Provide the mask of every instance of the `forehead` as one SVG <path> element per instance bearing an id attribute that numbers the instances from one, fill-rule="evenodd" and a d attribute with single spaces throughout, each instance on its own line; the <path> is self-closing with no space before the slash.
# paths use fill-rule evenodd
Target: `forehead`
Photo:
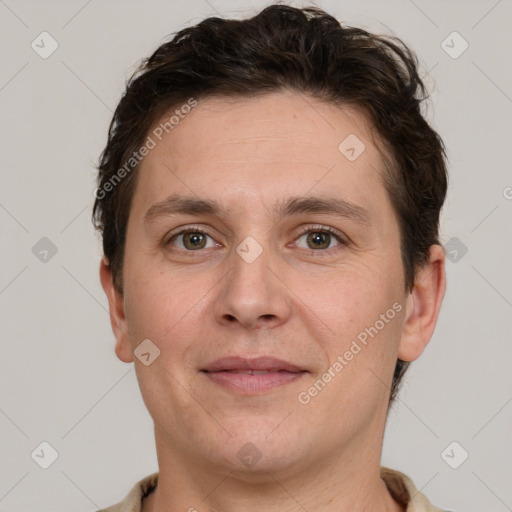
<path id="1" fill-rule="evenodd" d="M 382 179 L 383 168 L 381 156 L 375 143 L 376 136 L 366 117 L 356 109 L 325 103 L 299 93 L 286 91 L 253 98 L 235 98 L 215 97 L 201 100 L 185 114 L 169 121 L 179 105 L 155 123 L 148 135 L 154 141 L 154 147 L 144 159 L 139 171 L 138 202 L 150 203 L 163 200 L 167 195 L 178 193 L 213 199 L 221 195 L 227 204 L 239 205 L 242 200 L 247 204 L 267 205 L 282 195 L 299 196 L 313 191 L 317 194 L 339 194 L 354 203 L 371 203 L 370 208 L 383 207 L 378 203 L 386 200 Z"/>
<path id="2" fill-rule="evenodd" d="M 374 146 L 375 131 L 367 116 L 358 108 L 324 102 L 301 93 L 287 90 L 253 97 L 213 97 L 199 100 L 196 107 L 190 110 L 179 118 L 168 113 L 155 123 L 152 131 L 164 129 L 161 139 L 171 142 L 171 138 L 177 143 L 167 147 L 166 152 L 178 158 L 186 154 L 186 158 L 203 157 L 210 152 L 225 153 L 228 159 L 232 161 L 231 154 L 236 153 L 240 144 L 246 145 L 242 150 L 247 152 L 247 144 L 253 144 L 252 162 L 258 162 L 261 150 L 268 157 L 274 156 L 280 160 L 283 155 L 288 162 L 292 152 L 311 162 L 319 161 L 318 152 L 328 151 L 328 155 L 336 161 L 340 155 L 339 145 L 348 135 L 358 136 L 360 140 L 366 139 Z M 190 145 L 202 150 L 189 155 Z M 174 125 L 165 129 L 165 122 L 171 119 Z M 370 147 L 368 152 L 373 153 L 376 147 Z M 177 105 L 175 112 L 185 107 Z M 190 138 L 187 144 L 181 144 Z"/>

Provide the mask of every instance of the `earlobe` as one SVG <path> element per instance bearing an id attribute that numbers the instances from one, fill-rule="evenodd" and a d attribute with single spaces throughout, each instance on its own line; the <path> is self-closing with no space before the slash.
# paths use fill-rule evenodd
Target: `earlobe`
<path id="1" fill-rule="evenodd" d="M 108 299 L 110 316 L 112 329 L 116 340 L 115 347 L 115 353 L 120 360 L 127 363 L 133 362 L 133 354 L 129 340 L 124 308 L 124 301 L 123 294 L 117 290 L 114 284 L 111 268 L 106 257 L 103 257 L 100 264 L 100 280 L 104 291 Z"/>
<path id="2" fill-rule="evenodd" d="M 425 266 L 417 272 L 414 287 L 408 295 L 402 336 L 398 353 L 398 358 L 407 361 L 413 361 L 419 357 L 427 345 L 432 336 L 438 317 L 446 286 L 445 263 L 445 256 L 444 249 L 439 245 L 432 245 L 430 249 L 429 260 Z"/>

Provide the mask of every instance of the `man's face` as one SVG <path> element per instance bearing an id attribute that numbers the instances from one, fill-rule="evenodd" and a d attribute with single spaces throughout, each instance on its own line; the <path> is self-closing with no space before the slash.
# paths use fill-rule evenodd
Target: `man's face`
<path id="1" fill-rule="evenodd" d="M 382 181 L 382 163 L 363 117 L 355 111 L 331 106 L 289 91 L 251 99 L 204 99 L 161 140 L 143 160 L 131 207 L 125 247 L 123 313 L 115 351 L 124 362 L 134 360 L 143 398 L 155 422 L 157 443 L 173 446 L 174 452 L 235 469 L 284 470 L 298 464 L 313 465 L 344 452 L 361 458 L 361 450 L 380 450 L 393 370 L 400 350 L 406 305 L 398 223 Z M 147 366 L 131 354 L 144 339 L 159 348 L 161 354 Z M 182 212 L 169 197 L 216 203 L 220 211 L 196 207 Z M 339 212 L 313 207 L 316 200 L 338 201 Z M 251 369 L 271 371 L 252 374 Z"/>

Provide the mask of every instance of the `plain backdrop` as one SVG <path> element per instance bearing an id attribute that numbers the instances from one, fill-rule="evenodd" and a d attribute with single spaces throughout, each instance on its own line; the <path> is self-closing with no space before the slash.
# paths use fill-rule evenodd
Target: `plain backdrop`
<path id="1" fill-rule="evenodd" d="M 174 32 L 208 16 L 241 17 L 252 15 L 271 2 L 234 0 L 146 1 L 36 1 L 0 0 L 1 60 L 0 96 L 2 141 L 0 214 L 1 240 L 0 302 L 1 306 L 0 505 L 1 511 L 90 511 L 121 501 L 135 482 L 157 469 L 152 423 L 141 399 L 132 364 L 125 364 L 116 359 L 105 297 L 97 275 L 102 248 L 90 220 L 97 159 L 106 141 L 107 128 L 125 84 L 135 65 Z M 512 510 L 511 424 L 512 414 L 511 358 L 511 211 L 512 207 L 511 144 L 511 0 L 448 1 L 368 1 L 321 1 L 315 2 L 344 23 L 400 37 L 417 52 L 431 97 L 428 117 L 448 147 L 450 187 L 442 218 L 441 239 L 451 254 L 447 262 L 448 288 L 436 331 L 424 355 L 410 367 L 399 398 L 389 415 L 382 464 L 405 472 L 436 506 L 466 512 Z M 48 469 L 41 468 L 40 452 L 58 457 Z M 298 8 L 312 3 L 288 2 Z"/>

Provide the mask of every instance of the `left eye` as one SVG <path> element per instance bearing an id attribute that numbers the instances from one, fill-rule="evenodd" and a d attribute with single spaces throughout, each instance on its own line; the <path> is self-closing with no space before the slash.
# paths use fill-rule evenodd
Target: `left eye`
<path id="1" fill-rule="evenodd" d="M 341 243 L 341 239 L 337 236 L 332 233 L 326 231 L 320 230 L 316 230 L 314 231 L 309 231 L 305 233 L 298 238 L 298 242 L 299 241 L 304 238 L 307 246 L 300 246 L 305 249 L 311 249 L 315 250 L 322 249 L 331 249 L 331 242 L 336 242 L 336 246 Z"/>

